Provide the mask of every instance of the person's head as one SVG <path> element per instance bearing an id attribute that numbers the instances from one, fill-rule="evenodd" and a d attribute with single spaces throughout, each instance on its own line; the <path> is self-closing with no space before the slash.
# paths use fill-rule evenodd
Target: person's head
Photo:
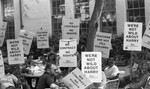
<path id="1" fill-rule="evenodd" d="M 48 54 L 48 62 L 50 62 L 55 63 L 56 59 L 56 54 L 55 53 L 52 53 Z"/>
<path id="2" fill-rule="evenodd" d="M 33 54 L 31 52 L 27 57 L 27 59 L 33 59 Z"/>
<path id="3" fill-rule="evenodd" d="M 115 63 L 115 61 L 113 57 L 107 59 L 108 66 L 113 66 Z"/>
<path id="4" fill-rule="evenodd" d="M 149 63 L 145 60 L 144 60 L 141 65 L 141 70 L 142 68 L 143 73 L 150 72 L 149 69 L 150 71 Z"/>
<path id="5" fill-rule="evenodd" d="M 5 74 L 12 74 L 13 72 L 13 70 L 11 66 L 9 65 L 5 65 Z"/>
<path id="6" fill-rule="evenodd" d="M 57 73 L 58 67 L 54 64 L 48 63 L 47 65 L 46 63 L 45 70 L 47 72 L 48 72 L 53 75 L 57 75 Z"/>

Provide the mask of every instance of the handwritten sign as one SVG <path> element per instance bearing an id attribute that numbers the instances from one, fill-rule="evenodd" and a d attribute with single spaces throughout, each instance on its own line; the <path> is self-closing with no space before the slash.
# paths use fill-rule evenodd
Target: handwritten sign
<path id="1" fill-rule="evenodd" d="M 49 34 L 47 30 L 42 30 L 44 29 L 37 31 L 37 48 L 49 48 Z"/>
<path id="2" fill-rule="evenodd" d="M 5 36 L 6 29 L 7 27 L 7 22 L 3 22 L 2 25 L 1 29 L 0 30 L 0 47 L 4 46 L 3 45 L 4 40 Z"/>
<path id="3" fill-rule="evenodd" d="M 7 45 L 8 59 L 9 64 L 20 64 L 24 63 L 24 57 L 23 48 L 22 39 L 9 39 L 11 40 L 7 40 Z"/>
<path id="4" fill-rule="evenodd" d="M 100 83 L 102 78 L 101 74 L 103 73 L 101 73 L 102 69 L 101 56 L 101 52 L 82 52 L 82 71 L 88 78 L 89 79 L 93 82 L 99 82 Z"/>
<path id="5" fill-rule="evenodd" d="M 30 51 L 31 46 L 33 38 L 33 33 L 31 32 L 29 32 L 25 30 L 21 30 L 19 34 L 19 37 L 17 38 L 21 38 L 23 41 L 23 46 L 24 54 L 28 55 Z"/>
<path id="6" fill-rule="evenodd" d="M 72 72 L 62 79 L 62 83 L 63 81 L 69 88 L 70 89 L 84 89 L 93 83 L 81 72 L 81 71 L 77 68 L 72 71 Z"/>
<path id="7" fill-rule="evenodd" d="M 100 32 L 96 32 L 96 35 L 94 41 L 94 50 L 95 52 L 98 51 L 102 52 L 102 57 L 105 58 L 109 58 L 109 55 L 111 47 L 111 38 L 112 34 Z"/>
<path id="8" fill-rule="evenodd" d="M 143 36 L 142 45 L 142 46 L 147 48 L 150 49 L 150 20 L 147 26 L 146 30 Z"/>
<path id="9" fill-rule="evenodd" d="M 63 17 L 62 30 L 62 39 L 76 39 L 78 43 L 79 39 L 79 32 L 80 20 L 78 19 L 69 19 L 65 17 Z"/>
<path id="10" fill-rule="evenodd" d="M 1 50 L 0 51 L 0 77 L 4 76 L 5 75 L 4 68 L 4 63 Z"/>
<path id="11" fill-rule="evenodd" d="M 133 22 L 125 22 L 124 37 L 124 45 L 123 49 L 125 50 L 129 50 L 132 51 L 130 50 L 135 51 L 141 51 L 142 39 L 142 23 L 135 22 L 137 23 Z"/>
<path id="12" fill-rule="evenodd" d="M 60 39 L 59 46 L 59 57 L 60 55 L 59 66 L 62 67 L 77 67 L 77 56 L 75 55 L 77 51 L 77 43 L 75 39 L 70 40 L 68 39 L 69 40 L 63 39 L 61 41 Z"/>

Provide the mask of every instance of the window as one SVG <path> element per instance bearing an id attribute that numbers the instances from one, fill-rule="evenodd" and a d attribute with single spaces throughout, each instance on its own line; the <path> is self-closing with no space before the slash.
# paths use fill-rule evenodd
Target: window
<path id="1" fill-rule="evenodd" d="M 74 0 L 75 2 L 75 9 L 76 7 L 75 12 L 75 18 L 79 18 L 81 20 L 80 29 L 80 35 L 85 34 L 89 31 L 88 30 L 89 25 L 88 25 L 90 17 L 89 8 L 89 0 Z M 62 16 L 66 15 L 65 14 L 65 8 L 64 10 L 65 6 L 65 0 L 52 0 L 52 13 L 53 11 L 52 21 L 53 35 L 57 35 L 57 36 L 61 37 L 61 30 L 62 20 Z"/>
<path id="2" fill-rule="evenodd" d="M 130 22 L 142 22 L 143 24 L 143 29 L 145 29 L 145 9 L 144 0 L 127 0 L 127 21 Z"/>
<path id="3" fill-rule="evenodd" d="M 65 13 L 64 9 L 62 9 L 64 6 L 65 2 L 64 1 L 66 0 L 52 0 L 52 12 L 53 10 L 52 16 L 53 14 L 52 19 L 52 28 L 53 30 L 52 31 L 53 35 L 57 35 L 60 39 L 61 35 L 61 30 L 62 20 L 62 16 L 66 14 Z"/>
<path id="4" fill-rule="evenodd" d="M 89 0 L 75 0 L 75 18 L 79 18 L 81 22 L 80 25 L 80 36 L 81 36 L 88 33 L 89 23 L 90 17 L 89 4 Z"/>
<path id="5" fill-rule="evenodd" d="M 105 0 L 102 12 L 100 21 L 101 25 L 102 26 L 100 26 L 102 30 L 100 31 L 108 33 L 112 33 L 112 35 L 117 34 L 116 21 L 116 4 L 115 0 Z"/>
<path id="6" fill-rule="evenodd" d="M 14 39 L 15 38 L 15 34 L 14 30 L 15 32 L 14 27 L 14 9 L 13 0 L 3 0 L 3 21 L 7 22 L 7 27 L 5 39 Z"/>

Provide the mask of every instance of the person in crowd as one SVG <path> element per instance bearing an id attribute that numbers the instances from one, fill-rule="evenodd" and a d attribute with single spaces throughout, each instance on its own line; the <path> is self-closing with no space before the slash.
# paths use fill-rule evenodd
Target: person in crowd
<path id="1" fill-rule="evenodd" d="M 115 64 L 115 62 L 114 58 L 110 57 L 112 58 L 109 58 L 107 61 L 108 66 L 104 69 L 104 73 L 105 73 L 107 79 L 110 80 L 118 78 L 119 73 L 119 69 L 118 68 Z"/>
<path id="2" fill-rule="evenodd" d="M 50 52 L 49 54 L 48 52 L 48 59 L 46 61 L 47 63 L 51 63 L 56 64 L 56 56 L 57 56 L 54 52 Z"/>
<path id="3" fill-rule="evenodd" d="M 45 67 L 45 71 L 43 75 L 41 75 L 38 81 L 38 83 L 36 87 L 36 89 L 41 89 L 50 88 L 51 84 L 54 84 L 55 82 L 55 76 L 59 75 L 58 74 L 57 72 L 58 68 L 55 64 L 49 63 L 47 63 Z M 56 84 L 56 86 L 57 86 L 57 85 Z"/>
<path id="4" fill-rule="evenodd" d="M 25 64 L 28 66 L 26 67 L 30 67 L 32 65 L 33 55 L 31 52 L 27 57 L 26 62 L 25 60 Z"/>
<path id="5" fill-rule="evenodd" d="M 148 77 L 150 77 L 150 67 L 147 61 L 146 60 L 142 62 L 140 69 L 139 76 L 138 77 L 138 81 L 134 82 L 131 83 L 126 86 L 125 85 L 125 89 L 141 89 L 145 88 L 145 86 L 147 82 Z M 148 89 L 148 88 L 147 87 L 147 89 Z"/>
<path id="6" fill-rule="evenodd" d="M 15 87 L 15 86 L 18 82 L 18 78 L 14 75 L 12 70 L 10 66 L 8 65 L 6 66 L 5 67 L 5 76 L 1 77 L 0 80 L 1 88 L 0 89 L 5 89 L 10 86 Z"/>

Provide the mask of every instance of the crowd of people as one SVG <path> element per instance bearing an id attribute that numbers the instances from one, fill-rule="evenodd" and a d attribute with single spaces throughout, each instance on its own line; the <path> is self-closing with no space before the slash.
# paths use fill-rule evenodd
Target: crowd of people
<path id="1" fill-rule="evenodd" d="M 47 51 L 49 52 L 42 52 L 41 51 L 42 55 L 38 55 L 38 59 L 35 60 L 34 55 L 35 54 L 30 53 L 30 54 L 26 56 L 24 64 L 19 65 L 20 77 L 14 74 L 14 69 L 13 71 L 12 66 L 7 63 L 7 60 L 4 64 L 5 68 L 5 76 L 1 77 L 0 80 L 0 89 L 44 89 L 48 88 L 53 89 L 59 89 L 61 86 L 61 89 L 69 89 L 62 81 L 61 83 L 61 79 L 71 72 L 71 71 L 75 69 L 75 67 L 72 68 L 68 67 L 59 67 L 59 60 L 60 58 L 58 54 L 52 50 Z M 105 63 L 102 62 L 102 69 L 101 74 L 102 72 L 102 77 L 101 83 L 94 83 L 85 89 L 105 89 L 107 82 L 107 81 L 112 80 L 119 79 L 119 88 L 126 89 L 148 89 L 149 84 L 147 82 L 148 77 L 149 79 L 150 73 L 150 64 L 146 61 L 141 62 L 138 67 L 136 71 L 131 71 L 129 72 L 134 72 L 122 77 L 118 76 L 120 75 L 120 71 L 117 65 L 115 65 L 115 57 L 111 57 L 107 59 L 103 59 L 102 57 L 102 61 L 104 60 L 108 61 Z M 44 66 L 43 71 L 44 71 L 42 75 L 41 74 L 37 80 L 36 79 L 36 84 L 34 88 L 30 85 L 31 81 L 32 80 L 25 77 L 24 78 L 25 74 L 31 74 L 32 72 L 29 68 L 32 66 L 39 66 L 39 64 Z M 82 44 L 75 55 L 77 55 L 77 66 L 80 70 L 81 68 L 81 52 L 86 50 L 86 47 L 83 45 Z"/>

